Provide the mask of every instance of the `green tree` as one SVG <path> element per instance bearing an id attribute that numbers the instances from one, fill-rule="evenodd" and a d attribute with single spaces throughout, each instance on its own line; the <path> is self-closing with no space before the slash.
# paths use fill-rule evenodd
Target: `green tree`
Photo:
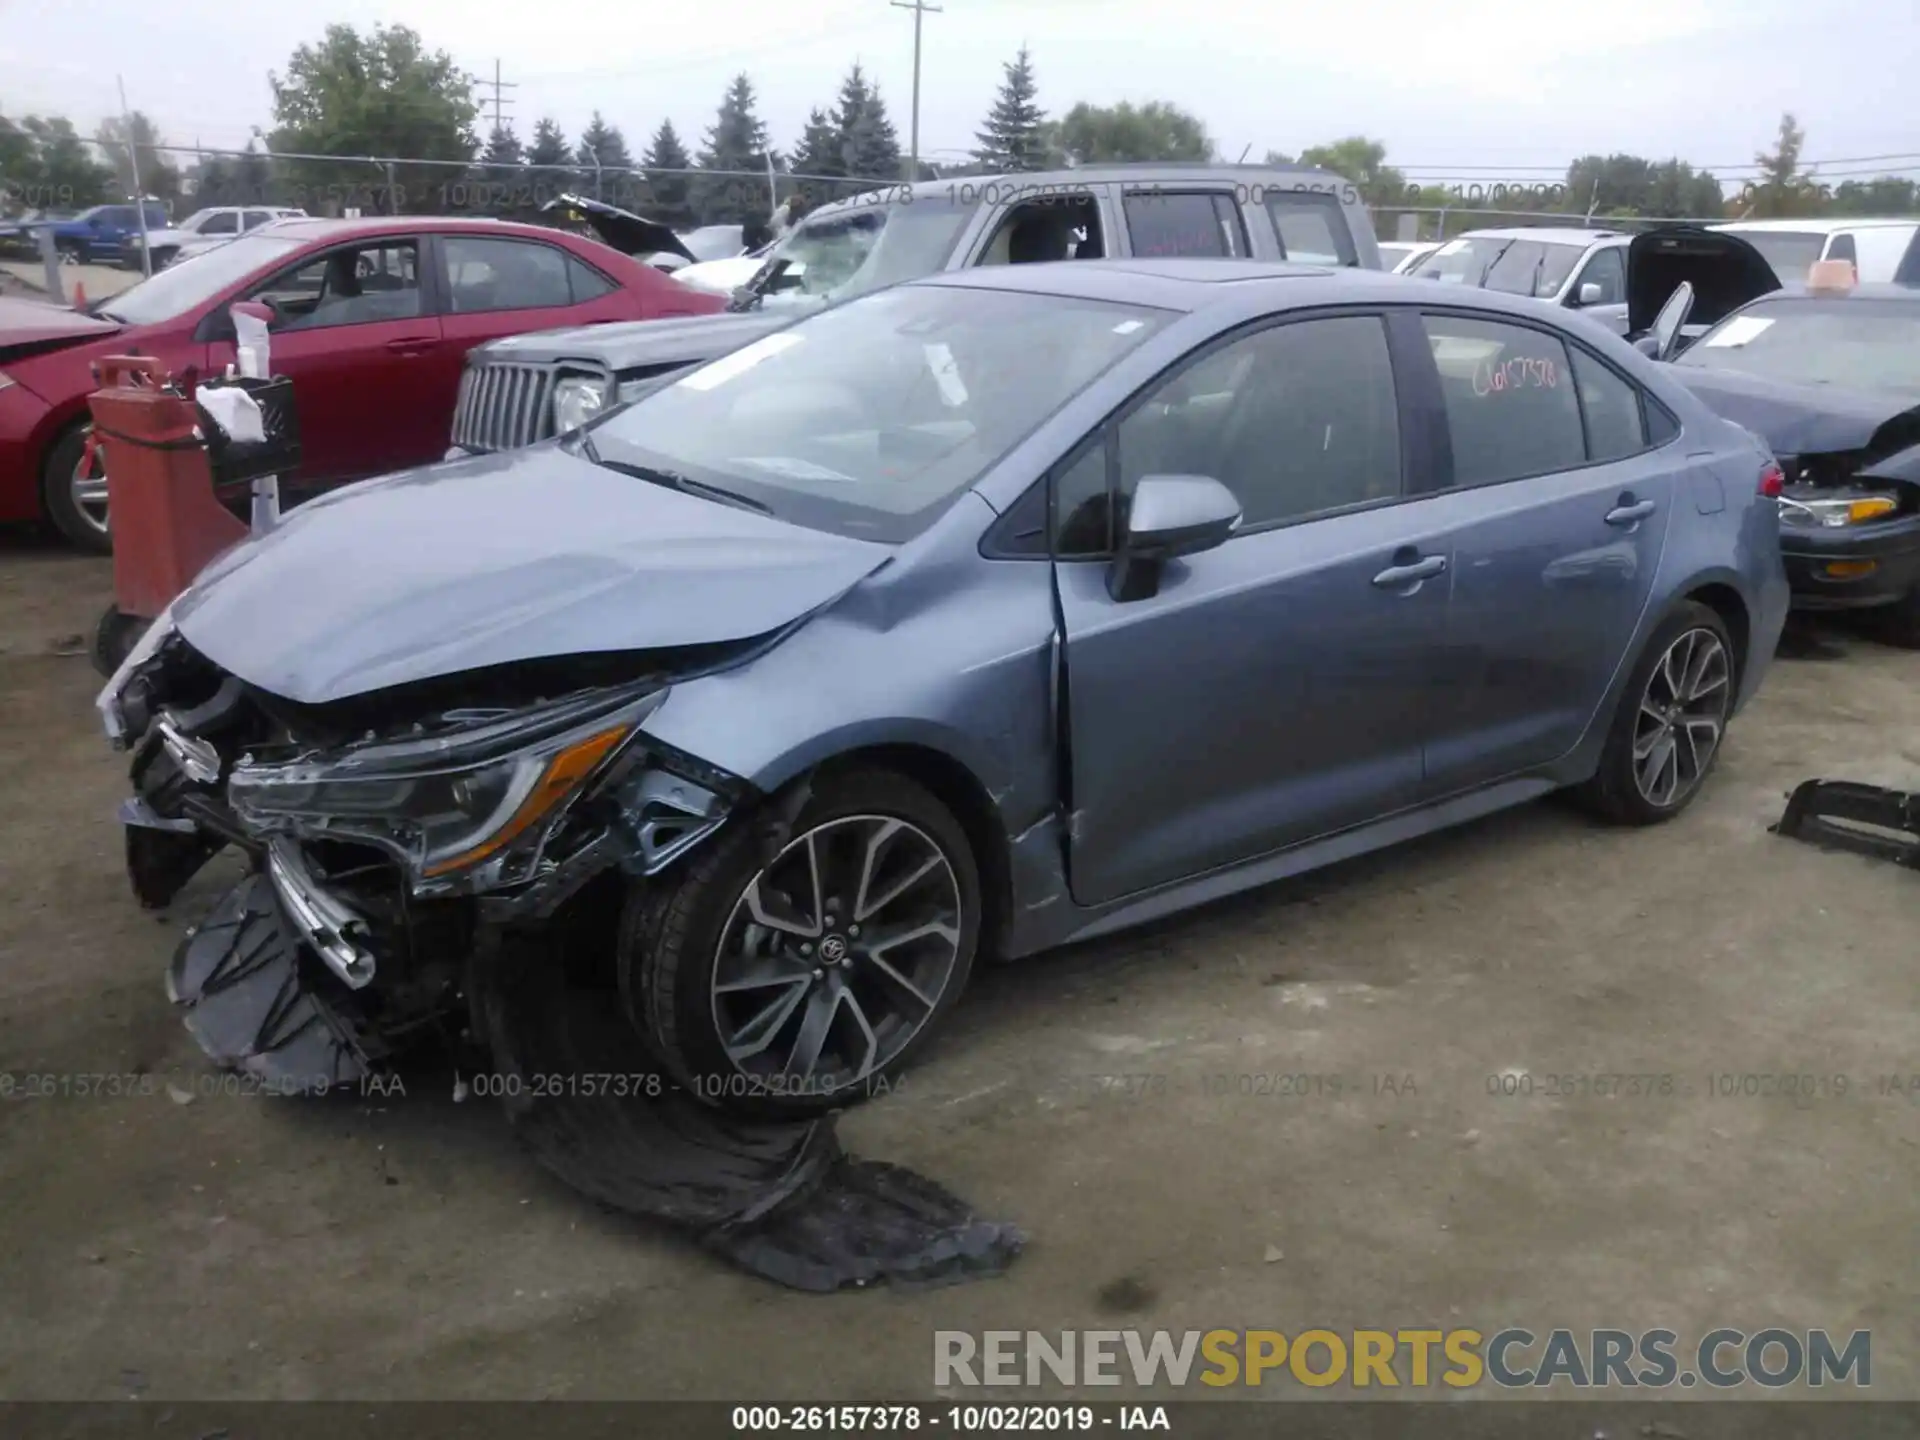
<path id="1" fill-rule="evenodd" d="M 633 168 L 633 162 L 620 128 L 606 122 L 599 111 L 595 110 L 576 147 L 575 156 L 576 165 L 582 174 L 592 178 L 596 198 L 606 198 L 615 203 L 622 203 L 622 194 L 633 189 L 633 178 L 625 173 Z"/>
<path id="2" fill-rule="evenodd" d="M 703 224 L 750 224 L 767 216 L 773 205 L 763 178 L 771 149 L 767 129 L 757 114 L 757 99 L 749 77 L 741 72 L 730 83 L 696 164 L 705 174 L 694 187 L 694 205 Z"/>
<path id="3" fill-rule="evenodd" d="M 695 223 L 692 196 L 691 177 L 686 172 L 692 168 L 692 160 L 670 119 L 664 119 L 654 134 L 642 160 L 648 186 L 652 194 L 655 218 L 676 227 L 688 227 Z"/>
<path id="4" fill-rule="evenodd" d="M 130 197 L 135 193 L 134 172 L 137 163 L 140 190 L 163 201 L 172 202 L 180 195 L 180 176 L 167 153 L 159 147 L 164 143 L 149 117 L 137 111 L 127 118 L 113 117 L 100 122 L 95 137 L 99 152 L 114 172 L 119 192 Z"/>
<path id="5" fill-rule="evenodd" d="M 65 117 L 24 116 L 21 127 L 32 139 L 38 198 L 35 209 L 79 209 L 117 199 L 114 171 L 95 160 L 86 143 L 79 137 L 71 121 Z"/>
<path id="6" fill-rule="evenodd" d="M 844 178 L 848 172 L 842 151 L 840 133 L 831 115 L 817 106 L 809 113 L 800 142 L 793 155 L 792 168 L 795 174 L 804 177 Z"/>
<path id="7" fill-rule="evenodd" d="M 1640 213 L 1647 216 L 1670 219 L 1701 219 L 1718 220 L 1724 216 L 1725 198 L 1721 183 L 1710 173 L 1696 170 L 1676 157 L 1652 166 Z"/>
<path id="8" fill-rule="evenodd" d="M 525 158 L 528 169 L 528 177 L 536 203 L 543 203 L 575 188 L 575 178 L 570 169 L 572 151 L 564 131 L 551 117 L 542 117 L 536 124 Z"/>
<path id="9" fill-rule="evenodd" d="M 1214 157 L 1214 143 L 1199 118 L 1169 102 L 1153 101 L 1137 106 L 1127 100 L 1113 106 L 1095 106 L 1081 101 L 1062 117 L 1052 135 L 1054 144 L 1076 165 L 1120 162 L 1209 161 Z"/>
<path id="10" fill-rule="evenodd" d="M 328 26 L 319 45 L 302 44 L 290 59 L 285 78 L 270 71 L 276 125 L 269 140 L 273 151 L 329 155 L 471 162 L 480 146 L 472 127 L 478 113 L 470 77 L 443 51 L 427 52 L 418 33 L 409 27 L 377 25 L 364 35 L 345 23 Z M 289 161 L 292 178 L 318 200 L 376 206 L 392 214 L 408 207 L 434 209 L 452 172 L 444 166 L 398 164 L 391 167 L 392 193 L 385 188 L 386 175 L 364 163 Z"/>
<path id="11" fill-rule="evenodd" d="M 1622 210 L 1632 214 L 1647 213 L 1655 169 L 1653 162 L 1639 156 L 1617 153 L 1607 156 L 1589 154 L 1573 161 L 1566 174 L 1563 207 L 1567 213 L 1584 215 L 1591 210 L 1596 216 Z"/>
<path id="12" fill-rule="evenodd" d="M 1836 188 L 1828 209 L 1835 215 L 1856 216 L 1885 216 L 1911 214 L 1920 206 L 1916 180 L 1895 176 L 1880 176 L 1863 181 L 1847 179 Z"/>
<path id="13" fill-rule="evenodd" d="M 1760 173 L 1749 198 L 1755 218 L 1791 217 L 1816 213 L 1820 207 L 1818 193 L 1812 181 L 1800 168 L 1805 135 L 1790 112 L 1781 117 L 1774 150 L 1758 152 L 1754 162 Z"/>
<path id="14" fill-rule="evenodd" d="M 1359 189 L 1366 205 L 1378 207 L 1404 204 L 1410 186 L 1403 172 L 1385 163 L 1386 149 L 1382 142 L 1356 135 L 1302 150 L 1297 163 L 1328 170 L 1350 181 Z"/>
<path id="15" fill-rule="evenodd" d="M 277 184 L 273 166 L 251 137 L 242 153 L 236 160 L 233 169 L 233 178 L 239 203 L 283 203 L 279 198 L 285 188 Z"/>
<path id="16" fill-rule="evenodd" d="M 902 159 L 897 136 L 877 88 L 868 80 L 859 62 L 855 62 L 843 81 L 832 119 L 837 134 L 845 173 L 853 178 L 867 180 L 889 180 L 901 177 Z"/>
<path id="17" fill-rule="evenodd" d="M 1042 169 L 1046 161 L 1045 131 L 1046 115 L 1037 102 L 1037 86 L 1028 49 L 1023 45 L 1014 60 L 1004 65 L 1002 83 L 982 129 L 976 133 L 975 160 L 989 173 L 1025 172 Z"/>

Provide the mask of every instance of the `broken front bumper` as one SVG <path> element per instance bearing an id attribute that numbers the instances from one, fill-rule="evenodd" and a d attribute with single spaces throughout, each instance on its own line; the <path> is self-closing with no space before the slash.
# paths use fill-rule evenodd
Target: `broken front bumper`
<path id="1" fill-rule="evenodd" d="M 1781 526 L 1781 547 L 1795 608 L 1806 610 L 1837 610 L 1867 608 L 1893 603 L 1920 586 L 1920 515 L 1859 526 L 1821 528 Z"/>

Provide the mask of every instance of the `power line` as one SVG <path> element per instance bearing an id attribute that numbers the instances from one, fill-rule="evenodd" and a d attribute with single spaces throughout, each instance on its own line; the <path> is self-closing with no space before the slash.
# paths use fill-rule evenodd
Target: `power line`
<path id="1" fill-rule="evenodd" d="M 494 117 L 493 129 L 497 133 L 503 129 L 503 91 L 519 88 L 516 82 L 503 82 L 501 78 L 501 61 L 496 58 L 494 69 L 494 76 L 490 86 L 493 92 L 492 104 Z"/>

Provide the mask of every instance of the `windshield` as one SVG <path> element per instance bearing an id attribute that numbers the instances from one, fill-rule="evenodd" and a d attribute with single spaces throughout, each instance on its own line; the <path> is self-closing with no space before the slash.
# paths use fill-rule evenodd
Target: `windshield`
<path id="1" fill-rule="evenodd" d="M 1556 296 L 1586 249 L 1583 244 L 1516 240 L 1490 266 L 1482 283 L 1486 289 L 1512 294 L 1542 298 Z"/>
<path id="2" fill-rule="evenodd" d="M 1804 279 L 1811 265 L 1821 258 L 1828 236 L 1817 232 L 1732 231 L 1757 249 L 1782 281 L 1792 282 Z"/>
<path id="3" fill-rule="evenodd" d="M 1446 283 L 1480 285 L 1489 268 L 1513 241 L 1486 237 L 1463 237 L 1443 245 L 1417 267 L 1413 274 L 1420 278 L 1436 279 Z"/>
<path id="4" fill-rule="evenodd" d="M 99 312 L 109 319 L 132 325 L 148 325 L 174 319 L 190 312 L 255 272 L 288 256 L 300 248 L 299 242 L 256 232 L 179 261 L 117 295 Z"/>
<path id="5" fill-rule="evenodd" d="M 1726 319 L 1675 359 L 1674 364 L 1695 368 L 1739 371 L 1784 382 L 1920 394 L 1920 304 L 1856 299 L 1816 300 L 1763 300 Z"/>
<path id="6" fill-rule="evenodd" d="M 838 301 L 942 270 L 974 206 L 936 194 L 896 203 L 876 203 L 813 218 L 794 228 L 768 258 L 789 262 L 773 293 Z"/>
<path id="7" fill-rule="evenodd" d="M 1034 293 L 926 285 L 892 289 L 825 310 L 698 368 L 586 430 L 597 463 L 670 473 L 796 524 L 894 544 L 919 532 L 1055 410 L 1172 318 L 1172 311 Z"/>

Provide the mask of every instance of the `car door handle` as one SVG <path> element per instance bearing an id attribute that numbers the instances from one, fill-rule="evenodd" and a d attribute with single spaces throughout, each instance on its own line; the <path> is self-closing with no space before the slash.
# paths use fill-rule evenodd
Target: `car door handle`
<path id="1" fill-rule="evenodd" d="M 1635 503 L 1624 503 L 1609 511 L 1605 517 L 1606 523 L 1616 526 L 1631 526 L 1653 514 L 1657 507 L 1655 501 L 1648 500 Z"/>
<path id="2" fill-rule="evenodd" d="M 1392 566 L 1375 575 L 1372 582 L 1376 587 L 1391 589 L 1404 587 L 1441 575 L 1447 568 L 1447 557 L 1435 555 L 1408 563 Z"/>
<path id="3" fill-rule="evenodd" d="M 420 354 L 434 347 L 438 342 L 434 337 L 409 337 L 387 341 L 386 348 L 389 352 L 404 356 L 410 356 Z"/>

